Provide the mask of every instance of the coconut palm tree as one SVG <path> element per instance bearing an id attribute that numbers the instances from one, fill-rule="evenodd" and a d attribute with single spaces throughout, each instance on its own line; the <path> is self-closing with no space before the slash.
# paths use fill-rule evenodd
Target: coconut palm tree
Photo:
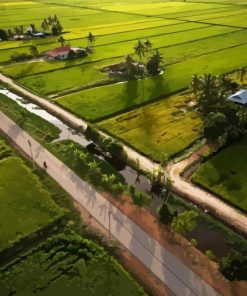
<path id="1" fill-rule="evenodd" d="M 240 67 L 239 70 L 240 81 L 243 82 L 244 80 L 245 74 L 246 76 L 247 71 L 246 67 Z"/>
<path id="2" fill-rule="evenodd" d="M 88 42 L 88 46 L 91 48 L 93 48 L 94 43 L 95 43 L 96 38 L 90 31 L 87 37 Z"/>
<path id="3" fill-rule="evenodd" d="M 193 76 L 192 74 L 192 78 L 190 84 L 190 85 L 195 96 L 197 99 L 198 93 L 199 89 L 200 90 L 202 83 L 201 79 L 200 78 L 198 75 L 199 74 L 194 74 Z"/>
<path id="4" fill-rule="evenodd" d="M 60 36 L 58 40 L 57 41 L 61 43 L 61 47 L 64 47 L 66 40 L 62 37 L 64 36 Z"/>
<path id="5" fill-rule="evenodd" d="M 147 61 L 148 63 L 149 55 L 149 51 L 151 50 L 152 46 L 152 44 L 149 39 L 145 39 L 144 44 L 145 52 L 147 57 Z"/>
<path id="6" fill-rule="evenodd" d="M 143 43 L 142 43 L 140 39 L 135 46 L 134 48 L 135 52 L 139 57 L 141 63 L 142 56 L 145 56 L 145 47 Z"/>
<path id="7" fill-rule="evenodd" d="M 128 53 L 125 57 L 125 61 L 127 70 L 128 77 L 131 77 L 133 74 L 133 63 L 134 61 L 131 55 L 129 54 Z"/>

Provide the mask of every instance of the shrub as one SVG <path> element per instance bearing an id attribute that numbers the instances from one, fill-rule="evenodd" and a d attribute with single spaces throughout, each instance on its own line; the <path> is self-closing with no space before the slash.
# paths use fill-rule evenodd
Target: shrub
<path id="1" fill-rule="evenodd" d="M 159 217 L 161 222 L 165 224 L 170 224 L 173 220 L 176 215 L 176 214 L 167 203 L 165 203 L 160 207 L 159 212 Z"/>
<path id="2" fill-rule="evenodd" d="M 11 55 L 11 61 L 15 61 L 18 62 L 26 60 L 28 60 L 32 59 L 32 55 L 31 54 L 23 53 L 15 53 Z"/>
<path id="3" fill-rule="evenodd" d="M 171 226 L 174 231 L 182 234 L 186 234 L 187 232 L 191 232 L 196 226 L 196 218 L 198 217 L 198 213 L 196 211 L 192 210 L 190 211 L 186 211 L 180 214 L 176 217 L 173 219 L 172 224 Z"/>
<path id="4" fill-rule="evenodd" d="M 195 247 L 199 244 L 198 243 L 196 239 L 194 238 L 193 237 L 190 241 L 191 245 Z"/>
<path id="5" fill-rule="evenodd" d="M 211 250 L 207 250 L 206 249 L 205 254 L 210 260 L 215 260 L 216 258 L 216 257 L 212 251 Z"/>
<path id="6" fill-rule="evenodd" d="M 225 257 L 223 257 L 220 261 L 220 265 L 219 263 L 220 270 L 225 277 L 230 280 L 247 280 L 247 254 L 243 255 L 238 252 L 234 251 L 232 251 Z"/>

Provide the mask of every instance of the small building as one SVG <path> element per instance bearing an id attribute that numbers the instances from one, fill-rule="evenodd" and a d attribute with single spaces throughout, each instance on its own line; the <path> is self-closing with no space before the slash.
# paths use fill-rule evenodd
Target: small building
<path id="1" fill-rule="evenodd" d="M 242 89 L 240 90 L 236 93 L 228 97 L 227 100 L 241 105 L 247 106 L 247 90 Z"/>
<path id="2" fill-rule="evenodd" d="M 50 60 L 63 60 L 67 59 L 70 51 L 71 51 L 71 47 L 69 46 L 65 46 L 63 47 L 57 48 L 47 52 L 46 54 L 46 58 Z"/>

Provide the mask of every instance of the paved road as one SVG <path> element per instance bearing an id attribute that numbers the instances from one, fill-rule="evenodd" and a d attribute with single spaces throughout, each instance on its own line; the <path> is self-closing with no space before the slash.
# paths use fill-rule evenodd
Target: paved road
<path id="1" fill-rule="evenodd" d="M 54 179 L 78 202 L 98 221 L 107 229 L 110 229 L 110 233 L 135 256 L 166 285 L 177 295 L 194 295 L 202 296 L 206 295 L 210 296 L 219 295 L 216 291 L 196 274 L 165 249 L 155 240 L 151 237 L 131 220 L 99 194 L 89 185 L 81 179 L 72 171 L 59 160 L 37 142 L 5 115 L 0 111 L 0 126 L 2 131 L 6 134 L 27 154 L 31 157 L 31 152 L 36 163 L 42 167 L 44 161 L 47 161 L 47 173 Z M 28 142 L 28 140 L 31 144 L 31 148 Z"/>
<path id="2" fill-rule="evenodd" d="M 216 213 L 218 218 L 219 218 L 226 222 L 238 231 L 239 231 L 247 236 L 247 217 L 232 207 L 226 204 L 217 197 L 210 194 L 187 181 L 183 180 L 180 176 L 181 168 L 184 168 L 185 162 L 183 161 L 169 167 L 169 172 L 174 182 L 173 186 L 175 191 L 208 210 L 214 214 Z M 86 122 L 67 111 L 41 97 L 34 94 L 15 83 L 13 80 L 0 73 L 0 80 L 10 85 L 24 95 L 27 96 L 50 112 L 56 114 L 66 122 L 71 124 L 73 126 L 86 128 L 87 124 Z M 125 145 L 124 147 L 129 159 L 134 160 L 140 159 L 139 160 L 140 165 L 143 170 L 154 172 L 153 171 L 158 168 L 158 165 L 143 155 Z"/>

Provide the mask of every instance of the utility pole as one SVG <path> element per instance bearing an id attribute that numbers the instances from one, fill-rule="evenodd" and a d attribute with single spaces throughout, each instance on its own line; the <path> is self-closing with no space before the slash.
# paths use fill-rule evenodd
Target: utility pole
<path id="1" fill-rule="evenodd" d="M 28 140 L 28 144 L 30 148 L 30 152 L 32 160 L 33 166 L 34 170 L 35 168 L 35 164 L 32 150 L 32 145 L 30 140 Z"/>

